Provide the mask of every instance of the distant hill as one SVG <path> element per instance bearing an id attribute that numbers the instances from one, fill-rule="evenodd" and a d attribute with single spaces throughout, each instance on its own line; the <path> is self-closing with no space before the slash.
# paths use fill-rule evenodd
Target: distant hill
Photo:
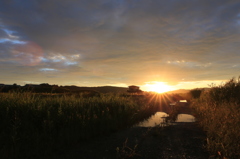
<path id="1" fill-rule="evenodd" d="M 114 93 L 122 93 L 127 92 L 128 88 L 124 87 L 120 87 L 108 86 L 103 86 L 101 87 L 95 87 L 95 90 L 100 92 L 103 93 L 113 92 Z"/>
<path id="2" fill-rule="evenodd" d="M 87 91 L 95 91 L 101 93 L 126 93 L 128 89 L 129 88 L 123 87 L 108 86 L 90 87 L 82 87 L 71 85 L 73 86 L 66 86 L 50 85 L 46 83 L 45 83 L 37 85 L 38 84 L 26 84 L 25 86 L 21 86 L 16 84 L 10 85 L 0 84 L 0 92 L 8 92 L 21 90 L 22 91 L 29 91 L 39 93 L 63 93 L 70 92 L 75 93 Z"/>
<path id="3" fill-rule="evenodd" d="M 7 92 L 20 90 L 23 91 L 30 91 L 38 93 L 63 93 L 70 92 L 75 93 L 87 91 L 95 91 L 101 93 L 126 93 L 129 88 L 125 87 L 107 86 L 89 87 L 81 87 L 73 85 L 69 86 L 62 86 L 54 85 L 50 85 L 47 83 L 43 83 L 38 85 L 36 84 L 26 84 L 25 86 L 21 86 L 16 84 L 10 85 L 0 84 L 0 92 Z M 178 90 L 177 90 L 166 92 L 167 93 L 183 94 L 187 93 L 192 89 L 180 89 Z M 203 89 L 206 91 L 210 89 L 211 88 L 197 88 L 199 89 Z"/>
<path id="4" fill-rule="evenodd" d="M 175 90 L 167 92 L 165 93 L 174 93 L 178 94 L 183 93 L 187 93 L 191 90 L 189 89 L 177 89 L 179 90 Z"/>
<path id="5" fill-rule="evenodd" d="M 66 88 L 70 90 L 71 91 L 83 91 L 87 90 L 96 91 L 102 93 L 122 93 L 127 92 L 128 88 L 124 87 L 107 86 L 91 87 L 86 87 L 70 86 L 64 86 L 64 88 Z"/>
<path id="6" fill-rule="evenodd" d="M 188 93 L 193 89 L 177 89 L 179 90 L 175 90 L 167 92 L 165 93 L 174 93 L 179 94 L 184 93 Z M 195 88 L 198 89 L 204 89 L 202 90 L 207 91 L 211 88 Z"/>

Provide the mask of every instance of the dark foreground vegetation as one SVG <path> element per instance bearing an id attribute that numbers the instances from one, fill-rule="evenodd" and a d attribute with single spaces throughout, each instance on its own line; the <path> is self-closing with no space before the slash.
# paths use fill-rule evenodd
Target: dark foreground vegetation
<path id="1" fill-rule="evenodd" d="M 113 133 L 128 128 L 142 120 L 147 118 L 157 111 L 166 111 L 162 109 L 168 107 L 169 103 L 184 98 L 190 101 L 195 116 L 197 121 L 194 125 L 199 124 L 205 133 L 201 137 L 202 143 L 206 134 L 206 149 L 212 154 L 211 158 L 232 159 L 240 159 L 240 80 L 232 79 L 224 84 L 217 86 L 213 84 L 209 90 L 197 89 L 191 90 L 189 94 L 182 95 L 166 94 L 157 95 L 152 93 L 145 92 L 140 95 L 105 93 L 97 93 L 89 94 L 89 92 L 79 93 L 35 93 L 21 91 L 1 93 L 0 98 L 0 157 L 4 159 L 11 159 L 46 158 L 55 154 L 59 154 L 77 145 L 85 145 L 89 141 L 98 138 L 103 139 Z M 179 127 L 156 128 L 152 129 L 161 141 L 160 147 L 156 145 L 155 138 L 152 141 L 152 134 L 148 141 L 145 134 L 140 138 L 144 144 L 138 144 L 140 158 L 144 156 L 148 153 L 153 156 L 164 156 L 170 158 L 173 156 L 177 156 L 181 153 L 184 158 L 189 153 L 196 158 L 205 158 L 207 154 L 200 155 L 203 151 L 197 151 L 199 147 L 194 144 L 196 136 L 201 130 L 195 131 L 195 127 L 186 124 L 187 128 L 180 125 Z M 129 149 L 130 151 L 127 156 L 138 158 L 139 156 L 135 154 L 136 150 L 134 146 Z M 152 148 L 144 145 L 154 145 L 160 152 L 155 155 L 151 152 Z M 170 116 L 177 117 L 178 111 L 175 109 L 168 112 Z M 120 156 L 124 156 L 126 152 L 123 148 L 119 147 L 119 152 Z M 181 149 L 174 148 L 174 143 L 182 144 Z M 178 150 L 174 153 L 172 148 Z M 192 138 L 188 134 L 192 132 Z M 135 142 L 136 133 L 133 138 Z M 196 155 L 197 152 L 200 156 Z"/>
<path id="2" fill-rule="evenodd" d="M 192 108 L 195 109 L 197 119 L 203 128 L 207 135 L 207 146 L 208 150 L 212 152 L 215 156 L 219 158 L 238 159 L 240 158 L 240 78 L 236 79 L 233 78 L 224 84 L 218 86 L 212 85 L 210 90 L 203 92 L 199 93 L 199 90 L 194 90 L 193 92 L 196 98 L 192 101 Z"/>
<path id="3" fill-rule="evenodd" d="M 154 94 L 137 95 L 133 96 L 129 95 L 113 94 L 101 94 L 97 96 L 87 97 L 82 94 L 65 95 L 63 94 L 60 95 L 28 93 L 29 92 L 17 93 L 0 93 L 0 155 L 2 159 L 33 158 L 40 158 L 56 152 L 63 151 L 67 148 L 79 143 L 95 137 L 103 136 L 131 126 L 155 113 L 160 105 L 165 105 L 174 98 L 169 96 L 164 100 L 156 100 Z M 160 98 L 165 95 L 161 95 L 157 97 Z"/>

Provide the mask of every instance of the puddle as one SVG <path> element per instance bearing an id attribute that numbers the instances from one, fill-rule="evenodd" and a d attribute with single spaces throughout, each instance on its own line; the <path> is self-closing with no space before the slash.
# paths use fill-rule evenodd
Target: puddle
<path id="1" fill-rule="evenodd" d="M 179 113 L 178 118 L 176 122 L 195 122 L 195 117 L 191 115 L 187 114 L 180 114 Z"/>
<path id="2" fill-rule="evenodd" d="M 165 119 L 161 117 L 167 117 L 168 115 L 166 113 L 162 112 L 157 112 L 148 119 L 143 121 L 136 125 L 136 127 L 153 127 L 163 122 L 164 120 Z"/>
<path id="3" fill-rule="evenodd" d="M 163 123 L 166 117 L 168 117 L 168 114 L 164 112 L 157 112 L 148 119 L 143 121 L 133 127 L 153 127 L 155 126 Z M 175 123 L 182 122 L 195 122 L 195 117 L 191 115 L 187 114 L 178 114 L 177 121 L 176 119 Z"/>

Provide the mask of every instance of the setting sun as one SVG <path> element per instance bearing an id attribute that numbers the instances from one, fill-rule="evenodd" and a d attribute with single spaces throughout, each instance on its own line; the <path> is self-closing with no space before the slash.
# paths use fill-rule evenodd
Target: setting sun
<path id="1" fill-rule="evenodd" d="M 164 82 L 150 82 L 152 83 L 148 83 L 143 86 L 144 87 L 146 91 L 156 92 L 158 93 L 162 93 L 174 90 L 174 89 L 173 87 L 168 85 Z"/>

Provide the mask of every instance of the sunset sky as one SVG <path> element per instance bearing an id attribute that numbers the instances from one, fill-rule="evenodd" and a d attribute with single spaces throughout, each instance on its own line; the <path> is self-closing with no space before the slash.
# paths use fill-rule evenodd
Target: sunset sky
<path id="1" fill-rule="evenodd" d="M 219 83 L 240 75 L 240 0 L 234 0 L 21 0 L 0 0 L 0 83 L 9 84 L 16 83 L 20 85 L 45 83 L 63 85 L 92 86 L 104 86 L 108 85 L 126 87 L 130 85 L 137 85 L 145 89 L 145 86 L 159 82 L 163 82 L 175 89 L 189 89 L 199 87 L 206 87 L 212 83 Z"/>

